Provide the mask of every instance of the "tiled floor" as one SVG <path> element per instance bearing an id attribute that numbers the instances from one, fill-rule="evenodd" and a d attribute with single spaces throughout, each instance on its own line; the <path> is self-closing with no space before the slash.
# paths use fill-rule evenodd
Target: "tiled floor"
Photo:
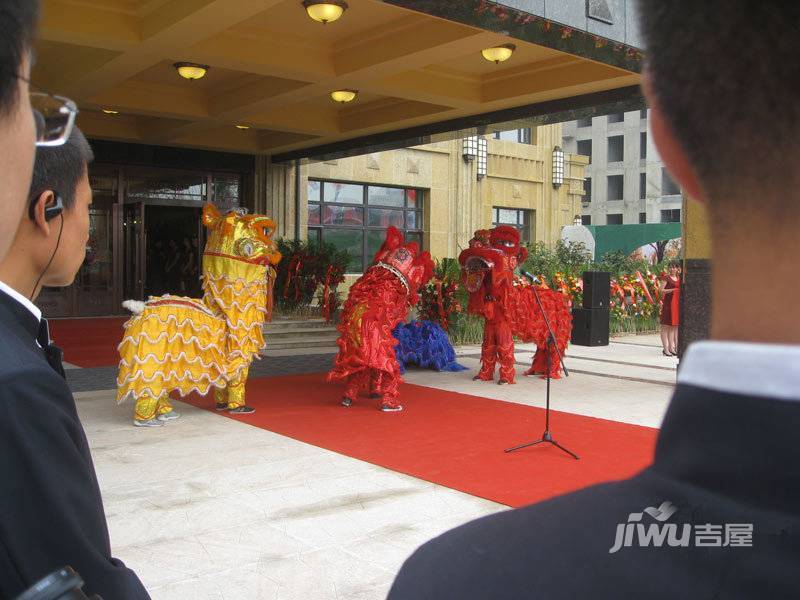
<path id="1" fill-rule="evenodd" d="M 76 391 L 79 409 L 91 444 L 105 502 L 114 553 L 135 570 L 155 599 L 334 599 L 373 600 L 384 598 L 401 563 L 419 544 L 456 525 L 506 507 L 340 455 L 179 403 L 183 418 L 157 430 L 131 427 L 131 405 L 116 406 L 113 390 Z M 552 398 L 554 409 L 652 426 L 659 425 L 675 378 L 675 359 L 663 357 L 655 337 L 641 337 L 599 348 L 570 347 L 568 361 L 575 371 L 571 377 L 553 383 Z M 544 381 L 520 376 L 514 387 L 471 381 L 472 371 L 449 373 L 410 371 L 406 379 L 417 384 L 540 406 L 544 404 Z M 479 349 L 463 347 L 461 361 L 473 370 Z M 518 347 L 517 361 L 530 362 L 530 348 Z M 262 362 L 282 360 L 268 357 Z"/>

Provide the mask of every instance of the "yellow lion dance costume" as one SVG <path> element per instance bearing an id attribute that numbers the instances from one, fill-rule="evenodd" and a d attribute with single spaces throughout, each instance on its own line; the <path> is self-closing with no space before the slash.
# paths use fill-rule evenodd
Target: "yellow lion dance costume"
<path id="1" fill-rule="evenodd" d="M 209 232 L 203 256 L 203 299 L 197 299 L 167 295 L 150 298 L 146 303 L 127 301 L 124 305 L 136 314 L 124 324 L 124 336 L 118 348 L 120 356 L 117 401 L 121 403 L 130 396 L 135 399 L 134 425 L 153 427 L 180 416 L 171 406 L 168 395 L 175 390 L 183 397 L 194 391 L 204 395 L 214 386 L 216 408 L 239 414 L 253 413 L 254 409 L 245 405 L 245 385 L 250 364 L 264 346 L 263 325 L 271 316 L 276 264 L 282 259 L 272 238 L 276 225 L 270 218 L 260 215 L 247 215 L 237 209 L 222 215 L 212 204 L 205 204 L 202 219 Z"/>

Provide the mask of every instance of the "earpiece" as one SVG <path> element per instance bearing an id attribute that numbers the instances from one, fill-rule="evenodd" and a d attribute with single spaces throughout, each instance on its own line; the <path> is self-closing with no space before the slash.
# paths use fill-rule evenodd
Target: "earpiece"
<path id="1" fill-rule="evenodd" d="M 45 206 L 44 211 L 44 217 L 47 222 L 55 218 L 63 212 L 64 207 L 62 198 L 58 192 L 54 191 L 54 203 L 50 206 Z M 29 218 L 34 221 L 35 218 L 34 212 L 37 198 L 29 203 Z"/>

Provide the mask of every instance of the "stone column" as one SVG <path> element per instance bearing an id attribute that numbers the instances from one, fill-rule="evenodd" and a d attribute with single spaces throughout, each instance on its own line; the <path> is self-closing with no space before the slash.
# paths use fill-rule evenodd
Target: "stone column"
<path id="1" fill-rule="evenodd" d="M 694 341 L 708 338 L 711 318 L 711 260 L 712 252 L 707 213 L 703 205 L 688 198 L 683 195 L 683 251 L 682 286 L 680 298 L 680 315 L 678 356 L 682 357 L 687 346 Z"/>

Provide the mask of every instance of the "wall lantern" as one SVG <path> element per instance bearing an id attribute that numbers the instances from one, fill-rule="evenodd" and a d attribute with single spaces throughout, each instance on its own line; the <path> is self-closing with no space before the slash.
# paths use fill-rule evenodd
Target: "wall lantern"
<path id="1" fill-rule="evenodd" d="M 504 44 L 499 46 L 487 48 L 481 51 L 482 56 L 488 61 L 498 64 L 507 60 L 511 57 L 516 48 L 515 44 Z"/>
<path id="2" fill-rule="evenodd" d="M 342 90 L 336 90 L 331 92 L 330 96 L 332 100 L 338 103 L 348 103 L 354 100 L 357 96 L 358 92 L 357 90 L 344 89 Z"/>
<path id="3" fill-rule="evenodd" d="M 477 179 L 480 180 L 484 178 L 487 174 L 488 162 L 488 143 L 485 137 L 478 137 L 478 149 L 477 172 Z"/>
<path id="4" fill-rule="evenodd" d="M 564 152 L 559 146 L 555 146 L 552 155 L 552 179 L 553 185 L 556 189 L 564 183 Z"/>
<path id="5" fill-rule="evenodd" d="M 576 214 L 574 217 L 573 224 L 573 225 L 578 226 L 582 225 L 582 220 L 581 216 Z"/>
<path id="6" fill-rule="evenodd" d="M 202 65 L 194 63 L 184 62 L 178 62 L 173 65 L 176 69 L 181 77 L 190 80 L 196 80 L 204 77 L 210 67 L 207 65 Z"/>
<path id="7" fill-rule="evenodd" d="M 463 139 L 463 147 L 462 152 L 464 160 L 469 162 L 477 158 L 478 154 L 478 136 L 469 136 Z"/>
<path id="8" fill-rule="evenodd" d="M 325 24 L 338 20 L 348 7 L 347 3 L 342 0 L 304 0 L 302 3 L 309 17 L 318 22 Z"/>

